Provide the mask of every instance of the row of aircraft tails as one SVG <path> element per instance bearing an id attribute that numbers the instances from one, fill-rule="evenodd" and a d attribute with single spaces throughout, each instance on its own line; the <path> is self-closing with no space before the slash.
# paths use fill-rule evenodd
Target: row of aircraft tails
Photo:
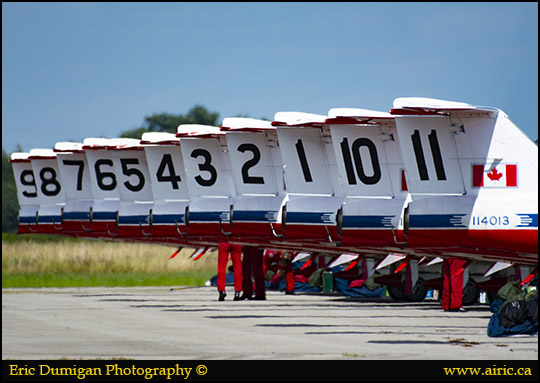
<path id="1" fill-rule="evenodd" d="M 198 125 L 179 125 L 177 134 L 149 132 L 138 139 L 85 138 L 82 143 L 58 142 L 53 149 L 33 149 L 28 153 L 13 153 L 10 158 L 14 171 L 20 207 L 18 233 L 59 233 L 70 236 L 167 243 L 171 245 L 208 248 L 224 241 L 296 252 L 303 256 L 323 254 L 370 261 L 369 272 L 398 260 L 413 268 L 413 285 L 419 263 L 434 259 L 461 258 L 492 267 L 491 272 L 511 266 L 525 270 L 522 277 L 537 274 L 538 252 L 538 147 L 499 109 L 425 98 L 397 98 L 390 112 L 343 108 L 332 109 L 325 115 L 291 112 L 276 112 L 273 122 L 246 118 L 225 118 L 221 127 Z"/>

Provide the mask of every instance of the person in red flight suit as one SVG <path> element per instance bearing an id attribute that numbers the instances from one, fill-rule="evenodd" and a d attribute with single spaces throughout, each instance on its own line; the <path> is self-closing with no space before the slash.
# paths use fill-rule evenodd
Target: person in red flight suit
<path id="1" fill-rule="evenodd" d="M 294 286 L 295 282 L 294 277 L 292 263 L 292 254 L 287 251 L 284 251 L 281 256 L 281 260 L 278 263 L 278 270 L 277 275 L 285 275 L 286 285 L 286 289 L 285 294 L 294 294 Z"/>
<path id="2" fill-rule="evenodd" d="M 278 263 L 281 258 L 281 251 L 269 250 L 265 250 L 263 257 L 263 273 L 265 276 L 265 278 L 269 279 L 268 272 L 270 271 L 272 275 L 273 274 L 277 273 Z"/>
<path id="3" fill-rule="evenodd" d="M 453 258 L 444 259 L 443 264 L 443 288 L 441 296 L 441 304 L 444 311 L 465 311 L 462 307 L 464 272 L 467 261 Z"/>
<path id="4" fill-rule="evenodd" d="M 230 254 L 232 261 L 234 273 L 234 281 L 235 293 L 234 300 L 239 300 L 242 289 L 242 276 L 241 253 L 241 245 L 236 244 L 232 244 L 228 242 L 220 242 L 218 248 L 218 264 L 217 287 L 219 294 L 218 301 L 224 301 L 226 294 L 225 288 L 226 280 L 226 267 L 228 262 L 229 254 Z"/>
<path id="5" fill-rule="evenodd" d="M 294 277 L 292 265 L 292 254 L 286 251 L 282 252 L 279 251 L 267 250 L 264 255 L 264 275 L 268 278 L 267 274 L 270 270 L 271 277 L 269 282 L 273 285 L 278 285 L 283 277 L 285 277 L 286 285 L 286 294 L 294 294 Z"/>
<path id="6" fill-rule="evenodd" d="M 265 289 L 265 283 L 263 265 L 263 256 L 264 250 L 254 246 L 244 246 L 243 249 L 242 272 L 243 276 L 243 294 L 240 298 L 240 300 L 246 299 L 261 300 L 266 300 Z M 253 275 L 255 287 L 255 295 L 253 298 L 253 286 L 252 275 Z"/>

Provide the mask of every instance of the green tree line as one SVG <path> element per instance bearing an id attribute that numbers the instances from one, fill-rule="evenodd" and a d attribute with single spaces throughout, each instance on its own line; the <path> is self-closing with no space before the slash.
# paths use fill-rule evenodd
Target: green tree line
<path id="1" fill-rule="evenodd" d="M 187 114 L 155 113 L 145 116 L 143 124 L 139 127 L 122 132 L 120 137 L 129 138 L 141 138 L 142 134 L 146 132 L 163 132 L 176 133 L 178 126 L 182 124 L 197 124 L 218 126 L 219 113 L 208 111 L 203 105 L 195 105 L 189 110 Z M 17 231 L 17 220 L 19 209 L 12 166 L 9 162 L 9 156 L 2 147 L 2 232 L 11 232 L 13 233 Z"/>

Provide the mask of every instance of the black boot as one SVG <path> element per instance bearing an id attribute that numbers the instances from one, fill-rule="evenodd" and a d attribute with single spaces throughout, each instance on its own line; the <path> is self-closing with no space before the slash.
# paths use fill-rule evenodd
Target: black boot
<path id="1" fill-rule="evenodd" d="M 234 299 L 232 300 L 237 301 L 243 299 L 240 296 L 241 291 L 240 293 L 240 291 L 236 291 L 234 297 Z"/>
<path id="2" fill-rule="evenodd" d="M 219 296 L 218 300 L 220 301 L 224 301 L 226 296 L 226 292 L 225 291 L 221 291 L 220 293 L 219 291 Z"/>

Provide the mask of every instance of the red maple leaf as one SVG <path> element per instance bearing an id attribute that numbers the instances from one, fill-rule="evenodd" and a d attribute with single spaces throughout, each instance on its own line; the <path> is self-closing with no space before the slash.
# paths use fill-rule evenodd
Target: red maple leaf
<path id="1" fill-rule="evenodd" d="M 495 167 L 490 173 L 487 173 L 487 176 L 493 181 L 497 181 L 502 177 L 504 173 L 499 173 Z"/>

